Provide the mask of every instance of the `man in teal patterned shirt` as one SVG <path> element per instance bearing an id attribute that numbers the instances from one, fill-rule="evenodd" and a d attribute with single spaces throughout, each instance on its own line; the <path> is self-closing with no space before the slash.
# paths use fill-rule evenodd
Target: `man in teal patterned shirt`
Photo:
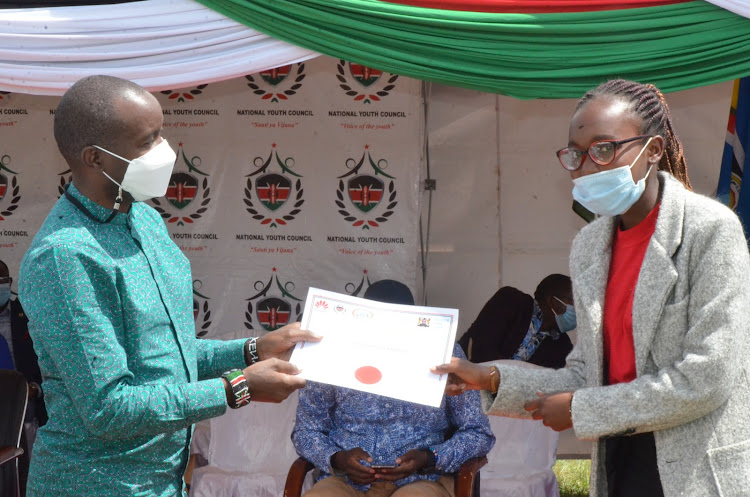
<path id="1" fill-rule="evenodd" d="M 317 339 L 296 323 L 258 339 L 227 341 L 196 340 L 193 320 L 191 272 L 188 260 L 171 240 L 159 213 L 141 201 L 165 193 L 176 155 L 161 136 L 162 110 L 156 99 L 137 84 L 104 75 L 81 79 L 65 93 L 56 111 L 54 123 L 55 139 L 73 174 L 72 184 L 52 209 L 23 260 L 20 275 L 20 298 L 29 318 L 29 327 L 44 379 L 49 421 L 40 432 L 31 462 L 28 496 L 182 496 L 182 476 L 187 463 L 193 423 L 222 414 L 251 400 L 279 402 L 304 384 L 295 367 L 281 359 L 297 341 Z"/>

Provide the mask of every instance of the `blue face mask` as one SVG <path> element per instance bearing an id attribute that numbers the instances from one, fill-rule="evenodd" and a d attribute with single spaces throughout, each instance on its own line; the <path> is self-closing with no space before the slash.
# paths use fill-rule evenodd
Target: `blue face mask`
<path id="1" fill-rule="evenodd" d="M 576 318 L 575 308 L 573 305 L 567 304 L 557 297 L 553 297 L 561 303 L 567 307 L 564 313 L 559 315 L 555 313 L 555 320 L 559 329 L 562 333 L 566 333 L 576 328 L 577 323 Z"/>
<path id="2" fill-rule="evenodd" d="M 651 170 L 651 166 L 644 177 L 638 183 L 634 182 L 632 175 L 632 167 L 646 149 L 652 139 L 650 137 L 633 162 L 629 165 L 584 176 L 574 179 L 573 198 L 590 211 L 602 216 L 615 216 L 626 212 L 643 194 L 646 184 L 646 180 Z"/>
<path id="3" fill-rule="evenodd" d="M 0 284 L 0 308 L 4 307 L 9 301 L 11 296 L 11 292 L 10 283 Z"/>

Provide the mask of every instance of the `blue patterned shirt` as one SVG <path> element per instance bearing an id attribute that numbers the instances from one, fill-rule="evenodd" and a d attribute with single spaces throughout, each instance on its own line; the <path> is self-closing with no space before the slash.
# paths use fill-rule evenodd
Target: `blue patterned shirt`
<path id="1" fill-rule="evenodd" d="M 395 464 L 396 459 L 412 449 L 433 448 L 437 453 L 436 468 L 441 472 L 424 475 L 414 474 L 395 482 L 398 487 L 422 478 L 437 481 L 442 473 L 455 473 L 462 463 L 471 458 L 488 454 L 495 442 L 487 416 L 482 412 L 479 391 L 471 391 L 455 397 L 444 397 L 439 409 L 432 407 L 325 384 L 307 382 L 307 386 L 300 391 L 296 422 L 292 435 L 292 440 L 298 453 L 321 470 L 321 479 L 332 475 L 330 459 L 336 452 L 360 447 L 372 457 L 375 465 Z M 349 485 L 364 492 L 370 486 L 356 484 L 349 480 Z M 465 357 L 460 347 L 455 345 L 453 356 Z M 449 439 L 445 440 L 445 434 L 453 429 L 457 430 Z"/>
<path id="2" fill-rule="evenodd" d="M 108 223 L 94 222 L 64 196 L 55 205 L 24 257 L 20 271 L 20 298 L 30 320 L 29 327 L 43 376 L 49 421 L 38 433 L 31 464 L 27 496 L 128 496 L 171 497 L 182 494 L 182 475 L 187 462 L 192 423 L 224 413 L 228 405 L 220 373 L 228 368 L 244 366 L 243 340 L 222 342 L 196 339 L 194 331 L 191 274 L 188 260 L 172 242 L 159 215 L 148 205 L 134 202 L 128 214 L 119 213 Z M 69 191 L 95 217 L 103 221 L 113 212 L 90 201 L 71 185 Z"/>

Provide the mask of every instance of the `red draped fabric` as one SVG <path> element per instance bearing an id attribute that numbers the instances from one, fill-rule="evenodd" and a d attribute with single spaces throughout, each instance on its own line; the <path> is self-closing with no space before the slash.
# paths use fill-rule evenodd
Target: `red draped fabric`
<path id="1" fill-rule="evenodd" d="M 438 9 L 480 12 L 505 13 L 543 13 L 597 11 L 646 7 L 683 3 L 690 0 L 627 0 L 623 1 L 603 0 L 383 0 L 389 2 L 413 6 Z"/>

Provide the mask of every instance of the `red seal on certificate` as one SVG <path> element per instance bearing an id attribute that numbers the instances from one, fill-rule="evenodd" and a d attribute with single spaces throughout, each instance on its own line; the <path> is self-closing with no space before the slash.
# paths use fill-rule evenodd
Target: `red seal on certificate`
<path id="1" fill-rule="evenodd" d="M 358 368 L 355 372 L 355 378 L 360 382 L 364 384 L 374 384 L 379 382 L 382 378 L 382 374 L 380 370 L 375 367 L 371 366 L 365 366 Z"/>

